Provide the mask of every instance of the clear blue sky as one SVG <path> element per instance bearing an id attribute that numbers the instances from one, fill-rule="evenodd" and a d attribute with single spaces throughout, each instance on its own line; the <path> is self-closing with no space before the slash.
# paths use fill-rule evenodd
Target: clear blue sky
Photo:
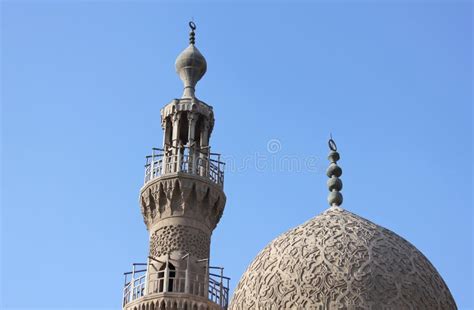
<path id="1" fill-rule="evenodd" d="M 8 308 L 79 308 L 116 309 L 120 307 L 124 272 L 129 270 L 131 262 L 143 262 L 147 254 L 147 233 L 139 210 L 138 193 L 143 181 L 144 155 L 162 142 L 159 109 L 182 92 L 182 85 L 174 71 L 174 59 L 187 44 L 189 18 L 193 17 L 197 25 L 197 45 L 208 60 L 208 72 L 198 86 L 197 96 L 215 107 L 216 123 L 211 142 L 214 149 L 238 164 L 227 172 L 225 188 L 228 199 L 224 215 L 212 238 L 212 264 L 223 265 L 234 286 L 252 259 L 271 239 L 327 209 L 326 195 L 327 138 L 332 131 L 340 149 L 344 185 L 344 207 L 392 230 L 412 242 L 430 259 L 447 283 L 460 309 L 474 309 L 473 293 L 472 99 L 472 4 L 443 1 L 394 1 L 383 4 L 373 1 L 342 1 L 313 3 L 271 2 L 176 4 L 147 1 L 63 1 L 7 1 L 1 3 L 2 169 L 1 257 L 1 306 Z M 253 161 L 259 155 L 279 161 L 289 157 L 303 160 L 316 157 L 316 169 L 294 170 L 266 165 L 257 167 Z M 282 148 L 276 153 L 267 152 L 267 142 L 277 138 Z M 250 158 L 243 169 L 239 164 Z"/>

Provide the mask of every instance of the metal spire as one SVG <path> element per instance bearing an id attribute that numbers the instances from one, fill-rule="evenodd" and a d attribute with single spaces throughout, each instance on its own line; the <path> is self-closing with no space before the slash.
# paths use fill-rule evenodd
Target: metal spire
<path id="1" fill-rule="evenodd" d="M 330 178 L 327 182 L 328 188 L 330 192 L 328 196 L 328 202 L 330 206 L 340 206 L 343 201 L 343 197 L 340 191 L 343 187 L 342 182 L 339 178 L 342 174 L 342 169 L 337 165 L 337 161 L 341 158 L 337 151 L 337 147 L 331 135 L 330 140 L 329 138 L 328 144 L 330 151 L 328 157 L 330 164 L 327 170 L 327 176 Z"/>
<path id="2" fill-rule="evenodd" d="M 196 26 L 194 22 L 192 21 L 189 22 L 189 26 L 191 29 L 190 33 L 189 42 L 192 45 L 196 44 L 195 43 L 195 32 Z"/>

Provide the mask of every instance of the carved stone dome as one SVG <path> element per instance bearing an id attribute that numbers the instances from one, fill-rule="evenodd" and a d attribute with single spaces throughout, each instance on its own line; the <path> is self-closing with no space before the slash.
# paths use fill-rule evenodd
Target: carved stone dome
<path id="1" fill-rule="evenodd" d="M 337 206 L 333 206 L 318 216 L 276 238 L 262 250 L 244 273 L 234 293 L 230 309 L 394 309 L 456 309 L 456 305 L 448 288 L 434 267 L 423 254 L 407 241 L 391 231 Z"/>
<path id="2" fill-rule="evenodd" d="M 177 58 L 175 64 L 176 71 L 183 82 L 185 90 L 183 97 L 194 97 L 194 90 L 197 83 L 204 75 L 207 69 L 207 63 L 204 57 L 194 44 L 190 44 Z"/>

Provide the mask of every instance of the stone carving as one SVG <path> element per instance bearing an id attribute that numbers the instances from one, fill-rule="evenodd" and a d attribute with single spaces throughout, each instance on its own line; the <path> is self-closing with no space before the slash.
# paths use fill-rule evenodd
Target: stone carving
<path id="1" fill-rule="evenodd" d="M 142 191 L 140 197 L 140 204 L 141 210 L 145 223 L 149 229 L 152 223 L 153 224 L 164 218 L 176 216 L 188 216 L 199 220 L 212 230 L 215 228 L 223 213 L 226 201 L 226 197 L 221 188 L 215 185 L 195 179 L 191 177 L 180 176 L 180 178 L 163 178 L 149 183 Z"/>
<path id="2" fill-rule="evenodd" d="M 230 309 L 375 309 L 457 309 L 454 301 L 448 288 L 436 270 L 426 257 L 412 245 L 401 237 L 390 231 L 339 207 L 333 206 L 320 215 L 280 236 L 270 243 L 255 259 L 242 277 L 234 293 Z"/>
<path id="3" fill-rule="evenodd" d="M 199 296 L 189 295 L 185 295 L 167 296 L 159 295 L 152 298 L 147 298 L 139 299 L 133 302 L 126 305 L 123 309 L 126 310 L 140 310 L 144 309 L 155 310 L 181 310 L 185 309 L 194 310 L 223 310 L 219 305 Z"/>
<path id="4" fill-rule="evenodd" d="M 153 257 L 159 257 L 167 254 L 173 251 L 179 250 L 192 255 L 198 258 L 209 258 L 210 237 L 209 235 L 197 229 L 190 227 L 179 225 L 171 225 L 169 226 L 165 226 L 155 231 L 150 238 L 150 255 Z"/>

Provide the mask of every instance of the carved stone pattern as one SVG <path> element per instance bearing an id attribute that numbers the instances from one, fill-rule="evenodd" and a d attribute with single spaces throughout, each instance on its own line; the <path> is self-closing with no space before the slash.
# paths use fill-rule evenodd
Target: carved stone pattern
<path id="1" fill-rule="evenodd" d="M 193 295 L 178 294 L 174 296 L 164 296 L 162 295 L 148 296 L 142 299 L 141 298 L 131 303 L 127 304 L 124 310 L 140 310 L 144 309 L 167 310 L 184 310 L 188 309 L 199 310 L 222 310 L 222 307 L 212 301 L 197 297 Z"/>
<path id="2" fill-rule="evenodd" d="M 168 253 L 179 250 L 199 258 L 209 258 L 210 240 L 210 236 L 200 230 L 190 227 L 179 225 L 169 225 L 171 226 L 166 226 L 159 229 L 153 233 L 150 239 L 150 255 L 154 257 L 159 257 Z"/>
<path id="3" fill-rule="evenodd" d="M 193 218 L 202 222 L 211 229 L 214 229 L 222 216 L 225 206 L 226 198 L 221 188 L 201 181 L 190 178 L 181 177 L 177 178 L 159 180 L 144 188 L 140 196 L 140 207 L 145 223 L 148 227 L 164 218 L 175 216 L 187 216 Z"/>
<path id="4" fill-rule="evenodd" d="M 424 255 L 408 242 L 396 234 L 361 217 L 337 207 L 332 207 L 320 215 L 278 237 L 262 250 L 243 275 L 235 291 L 230 309 L 444 309 L 457 309 L 450 291 L 437 271 Z"/>

